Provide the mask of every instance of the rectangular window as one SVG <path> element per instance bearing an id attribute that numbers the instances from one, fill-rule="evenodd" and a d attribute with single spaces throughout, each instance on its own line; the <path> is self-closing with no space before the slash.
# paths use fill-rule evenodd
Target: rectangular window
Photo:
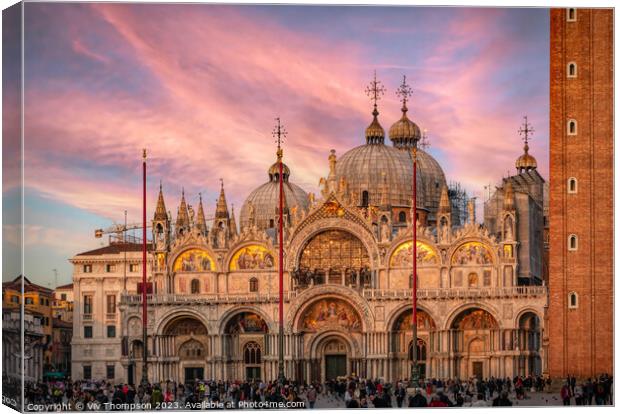
<path id="1" fill-rule="evenodd" d="M 61 293 L 61 299 L 62 301 L 66 301 L 67 299 L 67 294 L 63 293 L 62 295 Z"/>
<path id="2" fill-rule="evenodd" d="M 116 296 L 114 295 L 107 295 L 106 300 L 106 310 L 107 314 L 115 314 L 116 312 Z"/>
<path id="3" fill-rule="evenodd" d="M 92 338 L 93 336 L 93 327 L 91 326 L 84 326 L 84 338 Z"/>
<path id="4" fill-rule="evenodd" d="M 459 287 L 461 287 L 463 282 L 462 281 L 463 277 L 462 270 L 461 272 L 460 270 L 456 272 L 454 283 L 454 286 Z"/>
<path id="5" fill-rule="evenodd" d="M 90 365 L 87 365 L 83 366 L 83 378 L 86 380 L 91 380 L 92 378 L 92 368 Z"/>
<path id="6" fill-rule="evenodd" d="M 129 267 L 129 272 L 130 272 L 134 273 L 139 271 L 139 265 L 137 264 L 130 264 Z"/>
<path id="7" fill-rule="evenodd" d="M 489 270 L 485 270 L 483 273 L 483 283 L 485 287 L 491 286 L 491 271 Z"/>
<path id="8" fill-rule="evenodd" d="M 84 297 L 83 310 L 84 311 L 83 313 L 87 315 L 91 315 L 93 310 L 92 307 L 93 299 L 92 295 L 85 295 Z"/>
<path id="9" fill-rule="evenodd" d="M 115 272 L 115 265 L 111 264 L 107 264 L 105 268 L 107 273 L 110 273 Z"/>
<path id="10" fill-rule="evenodd" d="M 18 304 L 20 302 L 19 300 L 19 296 L 12 296 L 11 298 L 11 302 Z"/>
<path id="11" fill-rule="evenodd" d="M 83 272 L 86 273 L 92 273 L 92 265 L 90 264 L 86 264 L 84 265 L 83 266 Z"/>
<path id="12" fill-rule="evenodd" d="M 112 338 L 116 337 L 116 326 L 112 325 L 108 325 L 107 328 L 107 336 L 108 338 Z"/>
<path id="13" fill-rule="evenodd" d="M 113 365 L 107 365 L 106 368 L 106 378 L 110 380 L 115 378 L 115 366 Z"/>
<path id="14" fill-rule="evenodd" d="M 25 300 L 25 304 L 27 305 L 32 304 L 34 303 L 33 298 L 29 297 L 26 297 Z"/>

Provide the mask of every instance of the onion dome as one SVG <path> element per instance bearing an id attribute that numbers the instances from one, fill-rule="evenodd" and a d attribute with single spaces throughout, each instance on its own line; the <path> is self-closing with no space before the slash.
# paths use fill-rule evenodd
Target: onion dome
<path id="1" fill-rule="evenodd" d="M 395 93 L 401 98 L 402 106 L 402 115 L 400 119 L 390 127 L 389 136 L 395 147 L 400 148 L 405 148 L 410 149 L 414 147 L 421 137 L 420 127 L 407 117 L 407 113 L 408 109 L 406 104 L 413 91 L 406 82 L 406 76 L 403 76 L 403 81 Z"/>
<path id="2" fill-rule="evenodd" d="M 366 129 L 365 133 L 367 144 L 384 144 L 385 132 L 383 128 L 378 121 L 378 117 L 379 113 L 375 105 L 373 112 L 373 119 L 370 125 Z"/>
<path id="3" fill-rule="evenodd" d="M 526 172 L 531 170 L 535 170 L 537 167 L 537 163 L 536 158 L 529 154 L 529 147 L 527 143 L 524 146 L 524 154 L 518 157 L 515 163 L 516 168 L 519 173 Z"/>
<path id="4" fill-rule="evenodd" d="M 274 227 L 277 222 L 276 218 L 279 205 L 279 162 L 275 162 L 268 170 L 269 181 L 252 191 L 243 204 L 239 215 L 241 229 L 248 227 L 252 224 L 263 230 Z M 282 168 L 283 173 L 282 175 L 284 198 L 284 205 L 287 207 L 290 214 L 301 213 L 302 210 L 307 211 L 309 207 L 308 196 L 306 192 L 300 187 L 294 184 L 289 181 L 290 173 L 289 167 L 283 163 Z"/>

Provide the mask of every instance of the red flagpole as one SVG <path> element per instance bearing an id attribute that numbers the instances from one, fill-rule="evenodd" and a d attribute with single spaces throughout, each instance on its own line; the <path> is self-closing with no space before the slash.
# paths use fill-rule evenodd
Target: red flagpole
<path id="1" fill-rule="evenodd" d="M 277 151 L 279 174 L 279 223 L 278 227 L 279 263 L 279 321 L 278 344 L 278 381 L 281 385 L 285 382 L 284 365 L 284 324 L 283 301 L 283 220 L 283 200 L 284 196 L 283 191 L 283 168 L 282 157 L 283 153 L 280 145 L 282 141 L 283 131 L 280 124 L 280 119 L 277 117 L 277 131 L 276 129 L 278 147 Z"/>
<path id="2" fill-rule="evenodd" d="M 143 321 L 143 354 L 142 381 L 145 385 L 148 381 L 147 358 L 148 353 L 147 340 L 147 233 L 146 210 L 146 149 L 143 149 L 143 209 L 142 214 L 143 222 L 142 265 L 142 309 L 143 313 L 142 317 Z"/>
<path id="3" fill-rule="evenodd" d="M 412 189 L 413 193 L 412 202 L 413 207 L 412 212 L 413 239 L 412 260 L 413 265 L 412 278 L 412 331 L 413 335 L 412 344 L 412 365 L 411 380 L 412 386 L 417 387 L 419 378 L 417 348 L 417 148 L 413 147 L 413 182 Z"/>

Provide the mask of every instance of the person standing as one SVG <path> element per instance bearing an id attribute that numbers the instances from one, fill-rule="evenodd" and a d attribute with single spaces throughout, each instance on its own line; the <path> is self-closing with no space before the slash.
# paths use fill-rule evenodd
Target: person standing
<path id="1" fill-rule="evenodd" d="M 570 402 L 571 394 L 570 390 L 569 385 L 568 383 L 565 383 L 561 389 L 560 394 L 561 394 L 561 398 L 563 402 L 563 405 L 567 406 L 571 405 Z"/>
<path id="2" fill-rule="evenodd" d="M 310 409 L 314 409 L 317 397 L 317 392 L 313 385 L 310 385 L 310 386 L 307 392 L 306 397 L 307 397 Z"/>

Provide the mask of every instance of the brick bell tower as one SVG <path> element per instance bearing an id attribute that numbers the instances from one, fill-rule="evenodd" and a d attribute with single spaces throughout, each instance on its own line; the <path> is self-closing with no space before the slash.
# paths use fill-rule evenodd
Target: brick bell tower
<path id="1" fill-rule="evenodd" d="M 564 378 L 570 374 L 582 379 L 605 373 L 613 374 L 613 111 L 613 9 L 567 9 L 551 9 L 550 14 L 550 240 L 548 332 L 548 367 L 551 378 Z"/>

